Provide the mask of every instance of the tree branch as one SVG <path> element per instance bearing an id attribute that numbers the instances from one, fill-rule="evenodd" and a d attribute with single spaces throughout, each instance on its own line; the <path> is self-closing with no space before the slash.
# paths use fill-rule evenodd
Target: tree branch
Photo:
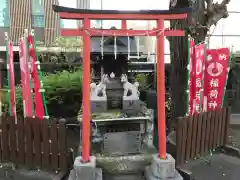
<path id="1" fill-rule="evenodd" d="M 229 15 L 227 9 L 227 4 L 231 1 L 229 0 L 223 0 L 219 5 L 218 3 L 212 4 L 212 13 L 208 12 L 207 15 L 206 27 L 210 28 L 212 25 L 216 25 L 216 24 L 219 20 L 223 18 L 227 18 Z M 212 0 L 208 0 L 208 2 L 209 4 L 209 1 L 213 1 Z"/>
<path id="2" fill-rule="evenodd" d="M 227 4 L 229 4 L 230 0 L 222 0 L 221 4 L 220 2 L 220 7 L 222 7 L 222 8 L 226 7 Z"/>
<path id="3" fill-rule="evenodd" d="M 213 0 L 206 0 L 207 4 L 207 12 L 211 14 L 213 13 Z"/>
<path id="4" fill-rule="evenodd" d="M 170 6 L 171 7 L 175 7 L 177 5 L 177 1 L 179 0 L 170 0 L 170 4 L 169 2 Z"/>

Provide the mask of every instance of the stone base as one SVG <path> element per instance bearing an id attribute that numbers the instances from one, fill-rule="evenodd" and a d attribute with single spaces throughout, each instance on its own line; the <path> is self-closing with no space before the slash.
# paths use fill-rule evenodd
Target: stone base
<path id="1" fill-rule="evenodd" d="M 122 155 L 135 154 L 140 152 L 141 146 L 141 136 L 140 131 L 127 131 L 125 132 L 112 132 L 104 134 L 104 139 L 103 152 L 104 154 L 115 155 Z"/>
<path id="2" fill-rule="evenodd" d="M 82 163 L 81 161 L 82 157 L 81 158 L 80 156 L 76 158 L 74 164 L 74 168 L 70 173 L 69 178 L 68 180 L 102 180 L 102 170 L 98 168 L 96 168 L 96 157 L 92 156 L 90 157 L 90 161 L 86 163 Z"/>
<path id="3" fill-rule="evenodd" d="M 105 170 L 104 175 L 105 177 L 105 173 L 107 175 L 133 175 L 137 174 L 138 175 L 142 173 L 143 174 L 145 170 L 146 165 L 149 165 L 151 162 L 152 158 L 150 154 L 150 152 L 146 152 L 147 150 L 144 152 L 140 152 L 142 153 L 138 155 L 118 156 L 100 156 L 102 155 L 97 156 L 97 158 L 98 166 Z"/>
<path id="4" fill-rule="evenodd" d="M 110 175 L 111 174 L 106 175 L 104 173 L 104 180 L 145 180 L 144 176 L 139 173 L 137 174 L 123 174 L 119 175 L 121 174 L 116 175 L 112 175 L 112 174 Z"/>
<path id="5" fill-rule="evenodd" d="M 154 176 L 153 174 L 150 166 L 148 166 L 147 168 L 146 166 L 145 174 L 146 180 L 183 180 L 182 176 L 179 174 L 177 170 L 175 170 L 175 176 L 170 178 L 159 178 Z"/>
<path id="6" fill-rule="evenodd" d="M 157 154 L 155 155 L 153 155 L 151 166 L 147 167 L 146 170 L 146 176 L 147 180 L 168 180 L 183 180 L 183 179 L 180 174 L 176 171 L 175 166 L 175 160 L 171 155 L 167 154 L 167 158 L 165 159 L 160 159 Z"/>
<path id="7" fill-rule="evenodd" d="M 139 111 L 141 109 L 141 105 L 140 100 L 135 100 L 123 99 L 123 105 L 122 110 L 125 111 L 132 111 L 130 112 L 134 111 L 132 112 Z"/>
<path id="8" fill-rule="evenodd" d="M 107 100 L 91 100 L 91 112 L 93 113 L 106 112 L 107 110 Z"/>

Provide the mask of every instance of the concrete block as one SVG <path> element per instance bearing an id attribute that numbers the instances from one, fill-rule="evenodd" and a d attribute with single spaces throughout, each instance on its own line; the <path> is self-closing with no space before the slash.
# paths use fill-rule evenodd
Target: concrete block
<path id="1" fill-rule="evenodd" d="M 73 168 L 70 172 L 68 179 L 68 180 L 72 180 L 76 179 L 76 172 Z"/>
<path id="2" fill-rule="evenodd" d="M 146 166 L 145 172 L 145 176 L 146 180 L 183 180 L 182 176 L 179 174 L 177 170 L 174 171 L 174 175 L 175 173 L 174 177 L 168 178 L 159 178 L 153 175 L 153 173 L 150 166 L 148 166 L 147 168 Z"/>
<path id="3" fill-rule="evenodd" d="M 102 180 L 102 173 L 101 169 L 96 168 L 96 157 L 92 156 L 90 157 L 90 161 L 86 163 L 82 163 L 82 157 L 80 156 L 76 158 L 74 164 L 74 168 L 71 172 L 69 178 L 69 180 L 83 180 L 81 179 L 88 180 Z"/>
<path id="4" fill-rule="evenodd" d="M 102 169 L 100 168 L 96 168 L 95 171 L 95 176 L 93 180 L 103 180 L 102 173 Z M 70 172 L 68 180 L 80 180 L 78 179 L 83 180 L 80 178 L 77 179 L 76 171 L 73 169 L 74 170 L 70 170 L 72 171 Z"/>
<path id="5" fill-rule="evenodd" d="M 151 167 L 152 172 L 154 176 L 160 178 L 160 179 L 169 178 L 175 177 L 175 170 L 176 172 L 175 165 L 175 159 L 169 154 L 167 154 L 167 158 L 165 159 L 160 159 L 156 153 L 153 157 Z"/>
<path id="6" fill-rule="evenodd" d="M 102 169 L 100 168 L 96 168 L 95 176 L 95 180 L 103 180 L 102 173 Z"/>

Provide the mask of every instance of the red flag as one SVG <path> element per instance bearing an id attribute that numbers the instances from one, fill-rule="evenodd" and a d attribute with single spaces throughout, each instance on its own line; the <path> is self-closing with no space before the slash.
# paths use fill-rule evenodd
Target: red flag
<path id="1" fill-rule="evenodd" d="M 37 61 L 34 44 L 33 37 L 34 36 L 30 35 L 28 37 L 29 51 L 30 55 L 31 69 L 31 74 L 33 83 L 35 98 L 35 116 L 42 120 L 44 116 L 44 109 L 41 91 L 41 87 L 38 75 L 38 67 Z"/>
<path id="2" fill-rule="evenodd" d="M 21 76 L 22 92 L 23 98 L 24 112 L 24 116 L 28 117 L 32 117 L 33 116 L 32 109 L 32 97 L 30 83 L 30 76 L 28 68 L 28 50 L 26 45 L 26 41 L 23 39 L 20 40 L 19 49 L 20 64 Z"/>
<path id="3" fill-rule="evenodd" d="M 16 106 L 15 89 L 15 79 L 14 70 L 13 53 L 13 47 L 11 42 L 9 40 L 8 45 L 8 68 L 9 74 L 10 90 L 10 96 L 11 112 L 12 116 L 16 116 Z"/>
<path id="4" fill-rule="evenodd" d="M 228 48 L 220 48 L 222 49 L 217 49 L 207 50 L 206 53 L 207 57 L 206 62 L 205 74 L 204 91 L 204 110 L 207 111 L 216 109 L 222 106 L 222 101 L 224 97 L 225 81 L 226 83 L 228 71 L 228 67 L 230 52 Z"/>
<path id="5" fill-rule="evenodd" d="M 193 93 L 194 97 L 193 108 L 193 113 L 199 113 L 201 112 L 202 102 L 201 103 L 202 89 L 203 74 L 204 58 L 204 54 L 205 46 L 204 44 L 200 44 L 196 46 L 195 47 L 195 57 L 194 70 Z"/>
<path id="6" fill-rule="evenodd" d="M 191 115 L 192 115 L 193 111 L 193 105 L 194 93 L 193 89 L 194 77 L 194 72 L 193 68 L 195 61 L 194 50 L 195 46 L 194 41 L 192 38 L 189 43 L 190 47 L 189 52 L 189 62 L 188 71 L 189 75 L 188 80 L 188 113 L 186 114 Z"/>

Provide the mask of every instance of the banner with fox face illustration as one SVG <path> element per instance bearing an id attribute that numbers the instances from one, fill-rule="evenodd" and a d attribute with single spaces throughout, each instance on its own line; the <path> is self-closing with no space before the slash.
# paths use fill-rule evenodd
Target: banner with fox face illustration
<path id="1" fill-rule="evenodd" d="M 219 49 L 212 49 L 206 50 L 206 60 L 204 76 L 205 76 L 204 87 L 204 100 L 203 107 L 204 111 L 210 111 L 222 107 L 223 97 L 224 99 L 225 87 L 225 83 L 226 83 L 229 70 L 229 66 L 228 68 L 230 56 L 230 52 L 228 48 L 221 48 Z"/>

